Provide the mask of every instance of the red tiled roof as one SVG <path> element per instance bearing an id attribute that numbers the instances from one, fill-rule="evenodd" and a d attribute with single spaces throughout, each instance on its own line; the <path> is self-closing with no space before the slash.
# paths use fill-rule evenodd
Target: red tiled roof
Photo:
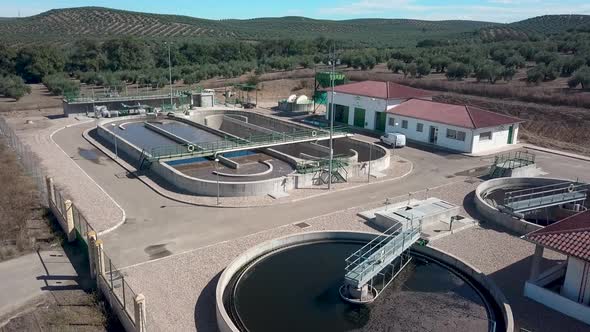
<path id="1" fill-rule="evenodd" d="M 456 105 L 434 102 L 426 100 L 412 99 L 392 108 L 387 111 L 389 113 L 440 123 L 471 129 L 485 128 L 516 123 L 523 122 L 521 119 L 489 111 L 476 107 L 461 105 Z"/>
<path id="2" fill-rule="evenodd" d="M 529 241 L 571 256 L 579 258 L 590 262 L 590 211 L 586 211 L 567 218 L 541 229 L 525 235 L 524 238 Z"/>
<path id="3" fill-rule="evenodd" d="M 436 94 L 432 92 L 414 88 L 391 82 L 371 81 L 361 81 L 363 82 L 358 82 L 341 85 L 335 87 L 334 90 L 336 92 L 362 96 L 383 99 L 400 99 L 421 98 L 430 97 Z M 331 91 L 328 87 L 325 91 Z"/>

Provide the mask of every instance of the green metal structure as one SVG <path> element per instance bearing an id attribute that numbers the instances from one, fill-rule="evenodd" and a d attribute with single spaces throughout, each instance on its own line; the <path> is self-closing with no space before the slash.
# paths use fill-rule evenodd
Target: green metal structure
<path id="1" fill-rule="evenodd" d="M 328 105 L 327 94 L 328 93 L 322 90 L 329 87 L 331 87 L 332 82 L 332 78 L 334 81 L 334 85 L 337 86 L 346 83 L 347 79 L 345 74 L 337 72 L 334 73 L 330 72 L 316 72 L 314 79 L 314 93 L 313 98 L 314 104 L 314 114 L 316 111 L 318 105 Z"/>
<path id="2" fill-rule="evenodd" d="M 332 183 L 338 183 L 347 182 L 348 178 L 348 172 L 345 168 L 350 164 L 345 156 L 334 156 L 332 164 L 332 169 L 330 172 L 330 162 L 329 158 L 324 158 L 320 159 L 303 161 L 298 163 L 296 169 L 299 174 L 314 174 L 313 179 L 314 186 L 315 185 L 329 184 L 330 176 L 332 177 Z"/>
<path id="3" fill-rule="evenodd" d="M 535 154 L 530 153 L 526 151 L 516 151 L 518 152 L 513 152 L 495 156 L 493 165 L 490 169 L 489 176 L 491 178 L 497 178 L 502 177 L 510 170 L 534 164 L 535 162 Z"/>

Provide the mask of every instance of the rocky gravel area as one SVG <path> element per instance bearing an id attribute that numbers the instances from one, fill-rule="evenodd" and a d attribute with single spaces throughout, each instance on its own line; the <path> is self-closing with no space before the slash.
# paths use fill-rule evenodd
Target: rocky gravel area
<path id="1" fill-rule="evenodd" d="M 376 232 L 356 213 L 384 205 L 384 201 L 379 201 L 372 204 L 354 207 L 301 221 L 310 226 L 303 229 L 292 224 L 268 230 L 237 239 L 224 242 L 172 256 L 144 263 L 124 269 L 125 278 L 133 289 L 144 294 L 149 302 L 148 310 L 150 322 L 155 325 L 155 330 L 190 330 L 196 328 L 201 331 L 215 331 L 215 318 L 214 299 L 217 280 L 223 270 L 234 258 L 255 245 L 271 239 L 301 232 L 332 230 L 346 230 Z M 473 190 L 475 184 L 459 182 L 429 190 L 429 195 L 439 197 L 452 202 L 461 202 L 467 193 Z M 400 202 L 406 200 L 408 195 L 390 198 L 389 202 Z M 427 192 L 420 192 L 413 195 L 417 200 Z M 173 280 L 174 282 L 163 282 L 163 280 Z"/>
<path id="2" fill-rule="evenodd" d="M 588 331 L 588 326 L 523 296 L 524 288 L 524 282 L 529 278 L 534 245 L 489 223 L 488 222 L 430 243 L 435 247 L 450 253 L 459 257 L 476 267 L 489 276 L 502 290 L 512 307 L 515 319 L 515 330 L 524 329 L 531 331 L 565 331 L 563 327 L 568 326 L 567 331 Z M 542 271 L 564 260 L 565 256 L 545 249 Z"/>
<path id="3" fill-rule="evenodd" d="M 358 212 L 382 206 L 386 201 L 372 203 L 300 221 L 310 225 L 303 229 L 292 224 L 160 259 L 130 267 L 125 270 L 126 279 L 132 287 L 146 296 L 148 302 L 149 321 L 156 330 L 185 330 L 216 331 L 214 299 L 217 281 L 224 268 L 236 257 L 252 246 L 274 238 L 302 232 L 330 230 L 376 231 L 357 216 Z M 534 331 L 559 331 L 562 326 L 572 327 L 571 331 L 587 331 L 587 326 L 523 297 L 523 285 L 530 270 L 530 256 L 534 251 L 533 245 L 511 234 L 484 223 L 433 241 L 430 245 L 460 257 L 489 275 L 502 289 L 513 306 L 517 326 Z M 468 180 L 457 182 L 408 195 L 389 198 L 388 203 L 401 202 L 410 198 L 421 199 L 434 196 L 456 204 L 468 203 L 472 192 L 480 182 Z M 548 266 L 564 258 L 557 254 L 546 252 L 544 265 Z M 470 208 L 470 204 L 465 204 L 461 213 L 476 219 L 477 214 Z M 161 280 L 175 280 L 165 283 Z"/>
<path id="4" fill-rule="evenodd" d="M 16 132 L 23 143 L 29 145 L 31 149 L 38 157 L 47 175 L 53 177 L 56 188 L 60 189 L 65 198 L 73 198 L 74 203 L 91 223 L 92 227 L 98 232 L 107 231 L 121 223 L 124 218 L 124 212 L 111 197 L 107 194 L 83 171 L 51 139 L 51 134 L 66 126 L 77 125 L 82 122 L 74 118 L 62 118 L 50 119 L 40 116 L 32 116 L 24 118 L 8 118 L 7 121 Z M 27 124 L 27 119 L 33 122 Z"/>

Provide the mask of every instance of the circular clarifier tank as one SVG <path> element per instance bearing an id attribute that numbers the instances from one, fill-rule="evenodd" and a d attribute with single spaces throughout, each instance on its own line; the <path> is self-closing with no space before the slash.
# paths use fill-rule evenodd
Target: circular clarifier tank
<path id="1" fill-rule="evenodd" d="M 255 250 L 245 254 L 249 259 L 238 259 L 238 269 L 235 261 L 222 277 L 218 286 L 218 302 L 222 297 L 222 305 L 218 304 L 218 310 L 223 310 L 223 314 L 217 313 L 221 331 L 423 331 L 475 331 L 506 330 L 505 315 L 486 287 L 471 277 L 472 273 L 464 271 L 440 260 L 442 254 L 430 248 L 415 248 L 410 251 L 411 261 L 394 280 L 380 292 L 376 300 L 368 305 L 357 305 L 342 300 L 338 290 L 344 283 L 345 259 L 369 241 L 371 236 L 366 233 L 324 232 L 329 236 L 322 238 L 321 233 L 314 233 L 313 238 L 286 244 L 282 239 L 280 247 L 272 249 L 266 244 L 259 255 L 252 255 Z M 374 282 L 381 282 L 378 276 Z"/>

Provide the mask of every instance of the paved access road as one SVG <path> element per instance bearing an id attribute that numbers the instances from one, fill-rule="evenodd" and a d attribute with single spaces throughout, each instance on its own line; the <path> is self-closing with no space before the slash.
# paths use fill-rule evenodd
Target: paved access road
<path id="1" fill-rule="evenodd" d="M 492 158 L 476 158 L 436 151 L 430 151 L 409 147 L 398 149 L 394 152 L 414 163 L 414 172 L 401 180 L 373 184 L 291 203 L 266 207 L 233 209 L 197 207 L 178 202 L 162 197 L 138 180 L 126 177 L 126 170 L 97 150 L 82 137 L 82 132 L 94 124 L 86 124 L 63 129 L 53 136 L 56 143 L 86 172 L 122 206 L 127 216 L 127 222 L 114 231 L 102 236 L 107 252 L 119 268 L 232 239 L 275 227 L 377 201 L 382 201 L 387 197 L 394 197 L 456 181 L 463 181 L 469 176 L 469 170 L 481 168 L 490 164 Z M 590 169 L 590 164 L 573 159 L 537 153 L 539 164 L 551 172 L 562 172 L 550 175 L 571 177 L 565 170 Z"/>
<path id="2" fill-rule="evenodd" d="M 81 258 L 77 256 L 69 257 L 65 251 L 60 248 L 59 249 L 36 252 L 2 262 L 0 262 L 0 275 L 2 278 L 0 285 L 0 317 L 5 315 L 16 309 L 40 295 L 45 291 L 53 291 L 79 289 L 83 288 L 80 283 L 86 282 L 86 275 L 80 277 L 77 271 L 73 267 L 72 263 L 76 264 Z"/>

